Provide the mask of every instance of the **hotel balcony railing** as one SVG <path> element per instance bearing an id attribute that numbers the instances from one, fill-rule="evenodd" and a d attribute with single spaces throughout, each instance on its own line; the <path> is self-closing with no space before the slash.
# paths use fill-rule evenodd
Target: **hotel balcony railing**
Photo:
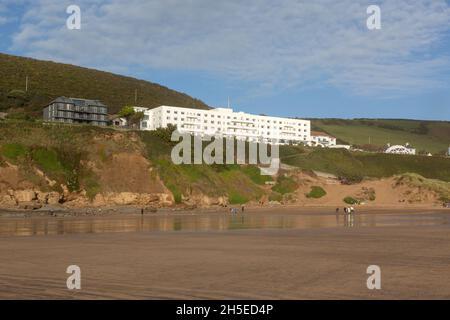
<path id="1" fill-rule="evenodd" d="M 91 113 L 98 114 L 102 114 L 107 115 L 108 112 L 107 109 L 104 111 L 100 111 L 96 110 L 95 112 L 92 108 L 83 107 L 79 107 L 81 108 L 77 109 L 73 106 L 71 106 L 68 110 L 66 106 L 57 106 L 57 110 L 60 111 L 67 111 L 79 113 L 86 113 L 93 114 Z"/>

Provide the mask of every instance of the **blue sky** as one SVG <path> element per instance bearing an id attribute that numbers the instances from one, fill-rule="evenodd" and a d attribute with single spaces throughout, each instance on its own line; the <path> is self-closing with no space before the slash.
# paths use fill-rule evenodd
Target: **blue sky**
<path id="1" fill-rule="evenodd" d="M 338 117 L 343 118 L 364 117 L 450 120 L 450 2 L 445 0 L 392 0 L 388 1 L 322 0 L 311 1 L 301 0 L 233 0 L 223 1 L 201 0 L 126 0 L 0 0 L 0 52 L 90 67 L 136 77 L 158 83 L 201 99 L 211 106 L 225 106 L 229 96 L 234 109 L 272 115 L 308 117 Z M 371 3 L 381 7 L 382 30 L 368 30 L 366 26 L 367 8 Z M 66 7 L 76 3 L 81 9 L 81 30 L 66 29 Z"/>

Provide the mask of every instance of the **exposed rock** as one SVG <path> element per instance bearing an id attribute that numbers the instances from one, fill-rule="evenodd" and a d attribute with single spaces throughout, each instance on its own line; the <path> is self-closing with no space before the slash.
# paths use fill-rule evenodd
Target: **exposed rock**
<path id="1" fill-rule="evenodd" d="M 46 203 L 50 205 L 55 205 L 60 203 L 61 199 L 61 195 L 57 192 L 50 192 L 47 196 L 47 201 Z"/>
<path id="2" fill-rule="evenodd" d="M 17 205 L 17 203 L 14 197 L 10 195 L 5 195 L 1 197 L 0 198 L 0 206 L 5 207 L 13 207 Z"/>
<path id="3" fill-rule="evenodd" d="M 40 204 L 34 201 L 30 201 L 32 202 L 25 202 L 19 203 L 19 207 L 20 209 L 29 210 L 36 210 L 42 208 L 42 204 Z"/>
<path id="4" fill-rule="evenodd" d="M 23 202 L 31 202 L 35 200 L 37 200 L 37 194 L 35 191 L 31 190 L 19 190 L 13 192 L 14 197 L 19 204 Z"/>
<path id="5" fill-rule="evenodd" d="M 173 199 L 172 195 L 166 194 L 143 194 L 137 193 L 125 192 L 115 193 L 111 192 L 109 193 L 97 194 L 93 200 L 92 203 L 93 206 L 118 205 L 136 205 L 145 206 L 151 204 L 154 206 L 169 206 L 173 204 Z"/>

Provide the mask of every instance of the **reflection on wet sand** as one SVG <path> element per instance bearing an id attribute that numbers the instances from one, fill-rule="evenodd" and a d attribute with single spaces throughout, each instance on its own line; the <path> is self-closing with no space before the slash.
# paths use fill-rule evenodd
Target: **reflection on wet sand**
<path id="1" fill-rule="evenodd" d="M 146 216 L 129 215 L 123 216 L 63 218 L 10 218 L 0 219 L 0 236 L 22 236 L 45 235 L 121 232 L 143 232 L 158 231 L 162 232 L 173 231 L 221 231 L 241 229 L 297 229 L 343 227 L 349 228 L 356 227 L 399 226 L 440 225 L 449 223 L 449 214 L 385 214 L 381 215 L 375 214 L 353 214 L 319 215 L 315 214 L 305 215 L 270 213 L 252 213 L 232 215 L 226 214 L 174 214 Z"/>

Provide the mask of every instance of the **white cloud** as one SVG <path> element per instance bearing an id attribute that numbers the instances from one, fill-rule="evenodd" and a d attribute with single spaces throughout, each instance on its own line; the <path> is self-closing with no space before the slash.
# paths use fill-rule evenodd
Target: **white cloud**
<path id="1" fill-rule="evenodd" d="M 121 69 L 130 65 L 146 68 L 178 69 L 204 71 L 222 75 L 223 77 L 251 82 L 266 90 L 271 89 L 326 84 L 365 94 L 373 94 L 382 91 L 398 92 L 424 90 L 442 85 L 443 72 L 450 69 L 450 59 L 439 50 L 438 46 L 450 24 L 450 8 L 445 0 L 401 0 L 379 1 L 382 17 L 382 31 L 369 31 L 366 27 L 366 9 L 371 1 L 335 0 L 300 1 L 296 0 L 234 0 L 222 1 L 200 0 L 191 1 L 175 0 L 127 0 L 96 1 L 80 0 L 76 2 L 82 8 L 82 30 L 74 31 L 65 29 L 66 7 L 72 2 L 55 0 L 34 0 L 29 2 L 28 11 L 23 15 L 21 29 L 13 38 L 13 49 L 37 57 L 96 67 L 116 66 Z"/>

